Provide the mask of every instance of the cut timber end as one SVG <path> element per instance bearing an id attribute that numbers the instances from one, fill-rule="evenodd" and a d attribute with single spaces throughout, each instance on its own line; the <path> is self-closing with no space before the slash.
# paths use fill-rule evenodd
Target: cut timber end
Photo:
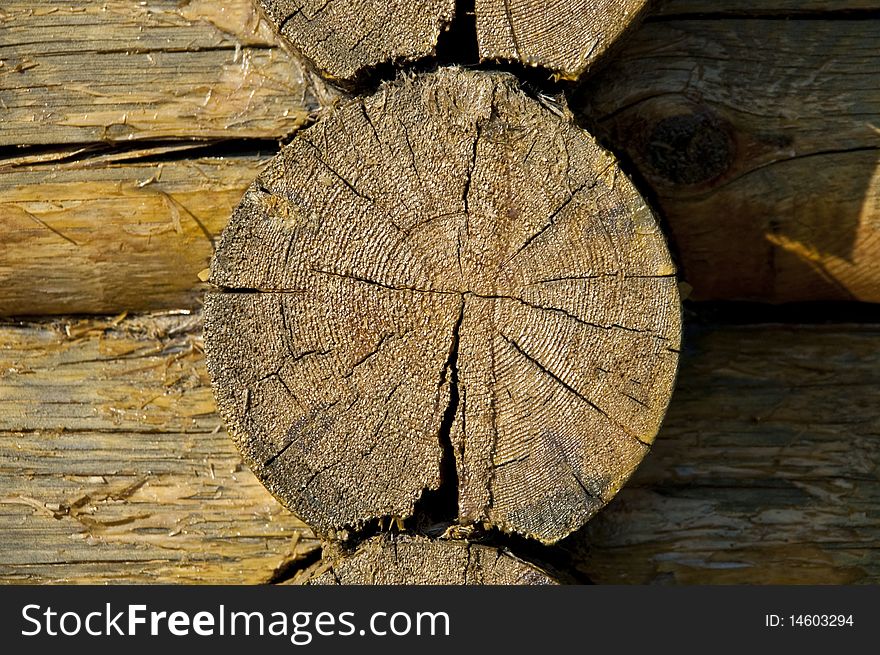
<path id="1" fill-rule="evenodd" d="M 456 0 L 429 0 L 390 3 L 382 0 L 258 0 L 264 13 L 277 32 L 299 53 L 311 62 L 324 76 L 346 83 L 354 82 L 364 72 L 378 65 L 403 61 L 411 61 L 435 55 L 440 35 L 456 21 L 468 24 L 467 18 L 456 13 Z M 476 0 L 473 6 L 476 19 L 476 31 L 470 22 L 471 37 L 476 43 L 482 61 L 501 60 L 541 67 L 564 79 L 575 80 L 603 56 L 622 34 L 639 21 L 647 7 L 649 0 L 552 0 L 543 3 L 532 0 Z"/>
<path id="2" fill-rule="evenodd" d="M 382 0 L 258 0 L 263 12 L 273 26 L 297 52 L 312 62 L 319 72 L 332 79 L 351 81 L 364 71 L 379 64 L 405 60 L 413 60 L 433 55 L 441 32 L 452 22 L 456 0 L 424 0 L 420 2 L 389 2 Z"/>
<path id="3" fill-rule="evenodd" d="M 622 34 L 637 23 L 647 8 L 650 0 L 552 0 L 546 3 L 533 0 L 476 0 L 475 4 L 479 53 L 482 60 L 498 59 L 546 68 L 564 79 L 575 80 L 592 67 L 619 38 Z"/>
<path id="4" fill-rule="evenodd" d="M 373 96 L 341 106 L 288 145 L 247 192 L 222 237 L 212 264 L 211 282 L 223 290 L 206 298 L 205 347 L 219 409 L 250 466 L 276 497 L 323 534 L 387 517 L 499 528 L 553 543 L 579 528 L 614 495 L 648 451 L 659 427 L 673 387 L 681 329 L 676 277 L 664 239 L 649 209 L 609 154 L 584 132 L 519 91 L 512 75 L 441 68 L 437 73 L 386 84 Z"/>
<path id="5" fill-rule="evenodd" d="M 383 536 L 367 541 L 352 555 L 332 558 L 317 569 L 316 576 L 304 582 L 311 585 L 554 585 L 559 583 L 542 570 L 494 548 L 469 544 L 461 541 L 437 541 L 416 537 Z"/>

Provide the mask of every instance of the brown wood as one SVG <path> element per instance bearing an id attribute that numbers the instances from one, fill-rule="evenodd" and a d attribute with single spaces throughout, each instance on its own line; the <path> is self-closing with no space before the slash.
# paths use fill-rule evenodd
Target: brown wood
<path id="1" fill-rule="evenodd" d="M 300 582 L 312 585 L 552 585 L 557 583 L 550 575 L 508 553 L 489 547 L 471 544 L 463 541 L 433 541 L 425 538 L 397 535 L 384 535 L 365 542 L 352 554 L 338 554 L 321 563 Z"/>
<path id="2" fill-rule="evenodd" d="M 578 568 L 598 584 L 877 584 L 880 580 L 877 546 L 880 541 L 880 415 L 880 328 L 871 325 L 805 326 L 756 325 L 691 329 L 686 336 L 679 384 L 653 453 L 615 500 L 590 524 L 576 546 L 581 561 Z"/>
<path id="3" fill-rule="evenodd" d="M 315 91 L 298 61 L 277 47 L 268 25 L 260 23 L 250 0 L 229 0 L 218 4 L 212 0 L 131 2 L 127 0 L 78 3 L 53 0 L 40 1 L 38 9 L 31 0 L 5 0 L 0 13 L 0 106 L 4 115 L 0 128 L 0 146 L 106 143 L 151 139 L 207 139 L 256 138 L 286 134 L 296 129 L 317 105 Z"/>
<path id="4" fill-rule="evenodd" d="M 0 169 L 0 315 L 27 315 L 73 313 L 104 313 L 198 306 L 204 291 L 197 274 L 208 267 L 214 244 L 242 194 L 265 164 L 268 156 L 187 157 L 189 146 L 140 149 L 102 156 L 75 147 L 53 152 L 63 162 L 43 161 L 37 154 Z"/>
<path id="5" fill-rule="evenodd" d="M 656 0 L 656 12 L 661 15 L 706 14 L 726 16 L 785 16 L 815 13 L 846 12 L 880 9 L 880 3 L 876 0 L 726 0 L 722 2 L 715 0 Z"/>
<path id="6" fill-rule="evenodd" d="M 255 28 L 248 0 L 179 3 L 174 0 L 107 2 L 79 7 L 53 0 L 44 13 L 23 0 L 4 3 L 0 43 L 6 44 L 0 76 L 0 98 L 8 107 L 0 124 L 0 138 L 6 144 L 56 143 L 44 151 L 7 149 L 0 164 L 0 314 L 115 313 L 134 310 L 198 307 L 202 288 L 198 277 L 211 254 L 210 243 L 187 212 L 197 217 L 212 236 L 221 232 L 235 203 L 259 169 L 275 153 L 272 143 L 299 127 L 309 114 L 333 103 L 307 79 L 298 77 L 296 60 L 283 52 L 267 25 Z M 630 158 L 643 162 L 638 141 L 664 120 L 683 114 L 681 124 L 710 130 L 719 116 L 737 152 L 726 179 L 694 187 L 665 183 L 643 163 L 637 165 L 662 209 L 680 262 L 697 299 L 809 300 L 855 297 L 869 302 L 880 298 L 880 282 L 874 236 L 880 217 L 879 138 L 871 126 L 880 126 L 878 67 L 872 58 L 880 46 L 875 20 L 737 20 L 718 16 L 721 5 L 700 0 L 672 1 L 676 16 L 710 10 L 715 19 L 650 23 L 636 32 L 624 51 L 611 54 L 612 68 L 590 88 L 597 104 L 573 103 L 578 113 L 591 113 L 590 128 Z M 160 147 L 128 141 L 126 132 L 104 134 L 105 115 L 86 128 L 70 125 L 61 103 L 99 111 L 142 116 L 134 139 L 168 139 Z M 71 74 L 64 56 L 50 56 L 46 40 L 58 41 L 82 54 L 76 67 L 85 87 L 103 89 L 99 105 L 58 81 Z M 161 52 L 166 39 L 171 39 L 177 65 L 149 68 L 135 64 L 146 54 L 126 51 L 115 36 Z M 747 16 L 769 15 L 799 2 L 750 3 Z M 218 85 L 239 97 L 193 110 Z M 192 138 L 234 139 L 213 145 L 210 153 L 192 150 Z M 12 73 L 22 52 L 40 65 Z M 811 2 L 810 11 L 834 9 L 839 3 Z M 699 168 L 678 163 L 679 174 L 699 175 Z M 73 19 L 87 39 L 71 41 Z M 36 93 L 43 110 L 25 106 Z M 674 120 L 659 133 L 675 134 Z M 6 239 L 28 236 L 11 248 Z M 126 84 L 111 84 L 124 71 Z M 76 246 L 52 231 L 73 236 Z M 247 119 L 240 115 L 247 96 Z"/>
<path id="7" fill-rule="evenodd" d="M 257 0 L 269 21 L 296 51 L 311 62 L 324 76 L 342 81 L 352 81 L 379 64 L 414 60 L 433 55 L 440 35 L 453 20 L 456 0 L 424 0 L 420 2 L 388 2 L 384 0 Z"/>
<path id="8" fill-rule="evenodd" d="M 0 11 L 0 146 L 6 146 L 0 157 L 0 315 L 119 312 L 197 306 L 203 290 L 197 276 L 208 265 L 213 243 L 248 184 L 277 149 L 274 142 L 300 127 L 331 95 L 302 71 L 299 62 L 279 48 L 268 26 L 260 22 L 250 0 L 224 2 L 157 0 L 141 3 L 114 0 L 81 4 L 48 0 L 37 9 L 30 1 L 9 0 Z"/>
<path id="9" fill-rule="evenodd" d="M 541 66 L 563 79 L 575 80 L 592 67 L 619 40 L 622 35 L 639 21 L 649 7 L 649 0 L 555 0 L 540 2 L 533 0 L 476 0 L 475 7 L 479 53 L 482 59 L 515 61 L 531 66 Z"/>
<path id="10" fill-rule="evenodd" d="M 427 489 L 453 498 L 443 518 L 493 526 L 553 543 L 579 527 L 613 496 L 649 449 L 665 411 L 675 375 L 681 321 L 675 274 L 661 233 L 649 209 L 611 157 L 571 123 L 518 91 L 511 75 L 443 69 L 436 73 L 388 84 L 368 99 L 352 101 L 297 137 L 250 188 L 223 236 L 212 264 L 211 282 L 230 291 L 207 296 L 206 347 L 219 409 L 250 466 L 285 504 L 323 534 L 383 517 L 410 518 Z"/>
<path id="11" fill-rule="evenodd" d="M 198 317 L 150 317 L 48 322 L 0 326 L 0 559 L 0 580 L 7 582 L 261 582 L 305 566 L 319 543 L 243 466 L 216 413 L 199 348 Z M 591 522 L 587 532 L 562 543 L 575 555 L 578 569 L 598 583 L 880 583 L 876 546 L 880 536 L 876 397 L 880 382 L 880 333 L 875 326 L 848 325 L 825 327 L 764 325 L 743 327 L 709 326 L 689 333 L 676 394 L 652 453 L 617 498 Z"/>
<path id="12" fill-rule="evenodd" d="M 455 0 L 389 3 L 378 0 L 257 0 L 268 19 L 297 52 L 310 61 L 326 77 L 350 83 L 378 65 L 419 59 L 434 55 L 440 35 L 455 21 L 463 22 L 468 17 L 457 14 Z M 480 59 L 511 61 L 544 68 L 561 78 L 576 79 L 593 66 L 625 32 L 641 18 L 648 6 L 648 0 L 577 0 L 542 2 L 531 0 L 476 0 L 473 11 L 476 19 L 476 38 Z"/>
<path id="13" fill-rule="evenodd" d="M 880 36 L 880 22 L 869 20 L 834 21 L 806 20 L 670 20 L 646 25 L 636 33 L 610 67 L 591 82 L 576 105 L 587 123 L 616 149 L 626 154 L 650 186 L 669 229 L 687 282 L 694 287 L 693 299 L 738 299 L 768 301 L 843 300 L 880 301 Z"/>
<path id="14" fill-rule="evenodd" d="M 200 316 L 158 315 L 150 317 L 0 324 L 0 534 L 0 580 L 9 583 L 262 583 L 319 546 L 307 527 L 276 503 L 240 460 L 215 411 L 201 350 Z"/>

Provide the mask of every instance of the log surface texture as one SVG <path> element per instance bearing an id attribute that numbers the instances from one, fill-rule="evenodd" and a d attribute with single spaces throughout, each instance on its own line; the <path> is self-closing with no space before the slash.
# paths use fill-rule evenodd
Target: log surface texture
<path id="1" fill-rule="evenodd" d="M 538 67 L 565 79 L 577 79 L 608 51 L 621 35 L 637 23 L 647 8 L 648 0 L 479 0 L 469 4 L 448 0 L 388 2 L 384 0 L 258 0 L 267 18 L 293 48 L 328 78 L 350 84 L 376 66 L 422 59 L 436 55 L 443 32 L 453 30 L 462 40 L 450 46 L 462 50 L 473 41 L 481 61 L 503 61 Z"/>
<path id="2" fill-rule="evenodd" d="M 384 517 L 407 519 L 428 490 L 453 495 L 451 517 L 466 525 L 484 525 L 554 543 L 580 527 L 618 491 L 649 449 L 667 407 L 675 376 L 680 340 L 680 308 L 677 283 L 665 241 L 650 210 L 610 154 L 598 147 L 590 136 L 522 92 L 509 74 L 445 69 L 384 85 L 373 95 L 342 106 L 293 140 L 248 191 L 221 238 L 211 269 L 211 282 L 228 291 L 207 297 L 205 335 L 208 360 L 220 412 L 250 466 L 278 497 L 322 535 Z"/>
<path id="3" fill-rule="evenodd" d="M 545 572 L 498 549 L 472 544 L 462 541 L 432 541 L 426 538 L 394 535 L 376 537 L 364 543 L 353 554 L 343 554 L 315 568 L 312 575 L 293 582 L 314 585 L 556 585 L 555 580 Z"/>
<path id="4" fill-rule="evenodd" d="M 615 151 L 625 156 L 647 183 L 666 222 L 685 279 L 694 287 L 694 300 L 736 299 L 781 302 L 819 300 L 880 302 L 880 22 L 874 13 L 854 13 L 846 20 L 816 20 L 817 14 L 784 20 L 756 17 L 669 17 L 646 24 L 628 40 L 602 73 L 591 80 L 573 103 L 593 132 Z"/>
<path id="5" fill-rule="evenodd" d="M 197 275 L 208 266 L 214 242 L 246 188 L 286 139 L 336 97 L 310 77 L 258 21 L 249 1 L 164 0 L 87 2 L 6 0 L 0 17 L 0 315 L 105 313 L 198 307 L 204 289 Z M 878 28 L 872 0 L 671 0 L 657 3 L 656 12 L 606 70 L 619 70 L 617 92 L 595 99 L 608 109 L 604 137 L 614 145 L 615 125 L 644 110 L 648 134 L 660 128 L 659 152 L 679 134 L 699 152 L 702 135 L 718 140 L 718 114 L 736 154 L 733 172 L 708 183 L 690 158 L 642 157 L 643 140 L 618 142 L 657 199 L 695 297 L 773 300 L 880 297 L 873 245 L 880 214 L 878 167 Z M 245 469 L 214 408 L 195 327 L 182 327 L 174 317 L 10 322 L 0 325 L 0 570 L 4 582 L 254 582 L 284 579 L 288 570 L 311 562 L 319 543 Z M 565 541 L 582 571 L 598 582 L 710 583 L 879 582 L 880 502 L 877 401 L 880 330 L 875 326 L 763 326 L 711 326 L 686 338 L 679 387 L 651 458 L 584 534 Z M 741 242 L 734 270 L 718 264 Z M 658 108 L 653 97 L 686 99 Z M 736 183 L 736 170 L 760 185 Z M 645 40 L 673 36 L 661 47 Z"/>
<path id="6" fill-rule="evenodd" d="M 208 266 L 214 242 L 243 192 L 278 146 L 277 142 L 301 126 L 318 107 L 322 86 L 316 92 L 297 60 L 280 49 L 248 0 L 178 2 L 174 0 L 84 2 L 11 0 L 0 7 L 0 305 L 0 314 L 102 313 L 197 306 L 202 291 L 197 274 Z"/>
<path id="7" fill-rule="evenodd" d="M 0 13 L 0 230 L 0 315 L 119 312 L 197 306 L 204 288 L 197 275 L 208 266 L 213 244 L 249 183 L 287 137 L 336 96 L 311 79 L 257 19 L 249 0 L 180 3 L 175 0 L 88 2 L 72 9 L 70 2 L 11 0 Z M 880 300 L 880 90 L 880 21 L 869 17 L 880 4 L 854 0 L 843 2 L 744 0 L 722 4 L 700 0 L 663 1 L 582 95 L 570 102 L 575 113 L 591 112 L 589 129 L 630 160 L 662 215 L 683 275 L 697 299 L 807 300 L 820 299 Z M 846 10 L 849 20 L 816 20 Z M 723 155 L 704 156 L 707 146 Z"/>
<path id="8" fill-rule="evenodd" d="M 279 505 L 243 466 L 215 411 L 197 338 L 176 319 L 154 318 L 6 325 L 0 328 L 0 561 L 3 581 L 254 582 L 270 580 L 277 569 L 293 566 L 319 545 L 301 523 Z M 678 388 L 651 455 L 620 494 L 580 533 L 562 542 L 583 574 L 600 583 L 880 583 L 876 545 L 880 540 L 880 418 L 880 327 L 851 325 L 824 327 L 766 325 L 735 327 L 713 326 L 692 329 L 686 337 Z"/>
<path id="9" fill-rule="evenodd" d="M 271 579 L 275 571 L 318 546 L 306 526 L 277 504 L 242 463 L 215 410 L 201 351 L 201 319 L 197 316 L 158 316 L 144 319 L 107 319 L 0 325 L 0 535 L 0 578 L 8 582 L 260 583 Z"/>
<path id="10" fill-rule="evenodd" d="M 380 64 L 402 63 L 430 56 L 435 53 L 439 37 L 449 26 L 455 13 L 456 0 L 422 0 L 418 2 L 389 2 L 385 0 L 257 0 L 268 20 L 296 51 L 330 79 L 350 81 Z"/>

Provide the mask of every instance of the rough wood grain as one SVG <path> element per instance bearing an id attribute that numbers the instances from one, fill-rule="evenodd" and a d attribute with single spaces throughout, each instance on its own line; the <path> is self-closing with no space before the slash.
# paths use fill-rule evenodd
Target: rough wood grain
<path id="1" fill-rule="evenodd" d="M 433 55 L 440 35 L 452 20 L 455 10 L 456 0 L 424 0 L 420 2 L 388 2 L 384 0 L 257 0 L 267 18 L 296 51 L 313 63 L 320 72 L 330 78 L 350 82 L 370 68 L 382 64 L 413 60 Z"/>
<path id="2" fill-rule="evenodd" d="M 616 63 L 590 87 L 596 96 L 594 128 L 635 161 L 664 209 L 674 246 L 696 298 L 790 300 L 880 297 L 874 242 L 880 214 L 878 74 L 874 55 L 880 47 L 875 20 L 814 20 L 713 20 L 652 23 L 635 33 L 627 49 L 612 56 Z M 77 145 L 4 152 L 0 161 L 0 230 L 7 236 L 29 230 L 28 248 L 6 248 L 0 238 L 0 278 L 17 282 L 0 284 L 0 313 L 119 312 L 138 309 L 196 307 L 201 285 L 196 276 L 210 253 L 186 212 L 142 185 L 164 169 L 163 177 L 176 170 L 185 205 L 215 235 L 228 220 L 228 211 L 258 167 L 269 158 L 267 140 L 279 139 L 300 125 L 304 115 L 332 102 L 307 93 L 298 85 L 268 83 L 254 95 L 248 115 L 272 118 L 234 126 L 238 102 L 217 103 L 209 113 L 186 114 L 166 105 L 178 98 L 174 85 L 180 76 L 199 75 L 203 81 L 185 88 L 207 94 L 221 59 L 235 56 L 235 42 L 254 45 L 246 19 L 235 18 L 250 11 L 248 0 L 232 0 L 221 7 L 202 2 L 95 3 L 71 12 L 71 3 L 52 2 L 41 12 L 23 1 L 4 4 L 0 41 L 15 29 L 18 41 L 71 38 L 65 26 L 75 16 L 91 21 L 89 40 L 103 39 L 108 51 L 79 67 L 79 75 L 105 76 L 133 56 L 106 39 L 134 40 L 140 35 L 156 47 L 173 38 L 179 57 L 206 57 L 199 66 L 185 61 L 158 78 L 141 76 L 92 107 L 107 109 L 106 101 L 133 103 L 134 111 L 157 122 L 142 125 L 144 138 L 168 137 L 166 156 L 156 155 L 155 143 L 117 153 L 114 165 Z M 695 187 L 672 183 L 651 172 L 642 144 L 664 120 L 677 117 L 660 130 L 659 150 L 679 133 L 717 135 L 718 117 L 736 151 L 735 162 L 722 180 Z M 100 128 L 77 129 L 57 121 L 64 112 L 51 110 L 69 91 L 56 86 L 41 99 L 48 114 L 34 126 L 28 113 L 4 112 L 0 132 L 9 144 L 45 141 L 73 142 L 105 138 Z M 184 151 L 195 134 L 248 135 L 214 151 L 208 166 L 204 152 Z M 673 176 L 698 177 L 705 169 L 687 158 L 659 157 Z M 284 56 L 265 26 L 259 29 L 259 52 Z M 60 57 L 18 74 L 40 73 L 60 80 L 66 69 L 48 67 Z M 797 4 L 756 2 L 747 15 L 760 15 Z M 688 15 L 714 7 L 698 0 L 672 2 Z M 188 43 L 222 43 L 219 51 L 188 52 Z M 78 248 L 49 230 L 76 231 Z M 139 222 L 152 233 L 146 236 L 124 232 Z M 251 95 L 254 66 L 239 92 Z M 187 248 L 173 226 L 179 214 Z M 817 12 L 837 3 L 804 3 Z M 283 82 L 295 69 L 279 62 Z M 25 91 L 4 89 L 3 100 Z M 65 158 L 75 174 L 55 165 Z M 41 185 L 41 176 L 62 182 Z M 69 46 L 89 49 L 88 41 Z M 48 229 L 21 210 L 47 223 Z"/>
<path id="3" fill-rule="evenodd" d="M 580 567 L 595 583 L 643 584 L 880 584 L 880 413 L 880 327 L 849 325 L 826 327 L 760 325 L 743 327 L 704 327 L 688 330 L 678 386 L 666 421 L 650 457 L 616 499 L 580 534 L 578 547 L 587 545 Z"/>
<path id="4" fill-rule="evenodd" d="M 318 585 L 553 585 L 557 582 L 546 573 L 506 552 L 461 541 L 436 541 L 412 536 L 380 536 L 362 544 L 354 554 L 340 555 L 318 566 L 312 577 L 305 580 L 305 584 Z"/>
<path id="5" fill-rule="evenodd" d="M 50 0 L 39 4 L 13 0 L 0 8 L 0 147 L 0 157 L 0 315 L 118 312 L 196 306 L 202 290 L 197 275 L 208 265 L 214 235 L 219 234 L 236 202 L 265 162 L 278 150 L 274 142 L 300 127 L 321 103 L 333 102 L 325 90 L 304 75 L 297 60 L 283 51 L 248 0 L 223 2 L 161 0 L 73 3 Z"/>
<path id="6" fill-rule="evenodd" d="M 873 20 L 680 20 L 644 25 L 606 71 L 590 82 L 578 104 L 586 123 L 619 151 L 625 152 L 651 187 L 670 231 L 686 279 L 694 288 L 694 299 L 749 299 L 765 301 L 840 300 L 880 301 L 880 42 L 880 22 Z"/>
<path id="7" fill-rule="evenodd" d="M 35 156 L 0 170 L 0 315 L 28 315 L 70 313 L 107 313 L 196 306 L 203 291 L 197 274 L 208 266 L 214 242 L 242 194 L 262 168 L 271 153 L 228 157 L 185 156 L 190 147 L 183 144 L 104 156 L 79 149 L 52 152 L 62 162 L 41 161 Z"/>
<path id="8" fill-rule="evenodd" d="M 466 21 L 468 4 L 449 0 L 389 3 L 377 0 L 258 0 L 269 20 L 294 49 L 314 64 L 318 71 L 332 79 L 350 83 L 377 65 L 414 60 L 434 55 L 439 37 L 452 23 Z M 565 79 L 576 79 L 593 65 L 645 12 L 649 0 L 579 0 L 540 2 L 529 0 L 476 0 L 470 8 L 475 17 L 475 34 L 466 35 L 476 41 L 480 58 L 485 61 L 514 61 L 532 66 L 540 66 Z"/>
<path id="9" fill-rule="evenodd" d="M 4 582 L 255 582 L 269 579 L 277 567 L 318 546 L 307 533 L 294 545 L 301 524 L 282 509 L 240 463 L 229 438 L 223 432 L 205 381 L 204 363 L 193 334 L 176 318 L 126 319 L 113 329 L 113 321 L 53 322 L 0 328 L 0 530 L 0 576 Z M 823 327 L 765 325 L 746 327 L 707 326 L 688 333 L 677 392 L 653 451 L 618 497 L 590 523 L 587 532 L 562 543 L 577 551 L 580 569 L 598 583 L 880 583 L 876 545 L 880 540 L 880 481 L 878 475 L 880 328 L 851 325 Z"/>
<path id="10" fill-rule="evenodd" d="M 619 40 L 621 36 L 641 19 L 649 4 L 649 0 L 555 0 L 540 2 L 533 0 L 476 0 L 475 5 L 477 36 L 480 57 L 485 60 L 517 61 L 530 66 L 540 66 L 565 79 L 573 80 L 579 78 Z"/>
<path id="11" fill-rule="evenodd" d="M 664 413 L 674 378 L 681 332 L 676 277 L 662 236 L 649 209 L 616 164 L 586 133 L 520 92 L 510 75 L 445 69 L 383 86 L 374 96 L 350 103 L 297 136 L 249 190 L 222 237 L 211 268 L 211 282 L 231 292 L 211 294 L 206 301 L 206 346 L 219 408 L 248 463 L 281 500 L 322 533 L 387 516 L 407 518 L 428 489 L 452 498 L 443 518 L 493 526 L 553 543 L 579 527 L 615 494 L 649 448 Z"/>
<path id="12" fill-rule="evenodd" d="M 249 0 L 232 0 L 228 2 L 160 0 L 71 3 L 61 0 L 48 0 L 37 5 L 29 0 L 9 0 L 0 8 L 0 106 L 4 115 L 0 127 L 0 146 L 102 142 L 178 138 L 233 138 L 284 135 L 296 129 L 317 103 L 310 84 L 297 60 L 278 48 L 267 25 L 261 24 Z"/>
<path id="13" fill-rule="evenodd" d="M 715 0 L 656 0 L 656 14 L 666 16 L 697 14 L 720 16 L 781 16 L 843 12 L 870 11 L 880 9 L 880 3 L 876 0 L 726 0 L 722 2 Z"/>
<path id="14" fill-rule="evenodd" d="M 0 577 L 4 582 L 255 583 L 269 581 L 275 570 L 318 546 L 308 529 L 273 500 L 243 464 L 216 416 L 201 352 L 199 316 L 158 316 L 150 318 L 89 320 L 0 325 L 0 533 Z"/>

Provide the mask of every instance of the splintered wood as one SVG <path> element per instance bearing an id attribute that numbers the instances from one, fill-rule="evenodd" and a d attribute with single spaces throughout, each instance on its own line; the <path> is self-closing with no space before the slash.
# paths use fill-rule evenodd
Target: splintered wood
<path id="1" fill-rule="evenodd" d="M 250 467 L 284 504 L 324 535 L 379 519 L 417 517 L 515 532 L 552 544 L 580 527 L 614 495 L 649 450 L 666 408 L 675 378 L 681 326 L 675 273 L 662 234 L 647 206 L 613 160 L 589 135 L 519 91 L 512 75 L 444 69 L 436 73 L 387 84 L 371 97 L 352 101 L 294 139 L 249 189 L 222 237 L 212 265 L 211 282 L 222 290 L 206 297 L 205 334 L 207 357 L 219 410 Z"/>
<path id="2" fill-rule="evenodd" d="M 470 544 L 460 541 L 432 541 L 421 537 L 393 536 L 380 536 L 362 544 L 353 555 L 338 557 L 317 568 L 314 577 L 303 582 L 313 585 L 553 585 L 557 582 L 543 571 L 511 555 L 490 547 Z"/>
<path id="3" fill-rule="evenodd" d="M 465 21 L 466 4 L 448 0 L 391 3 L 381 0 L 258 0 L 266 16 L 280 34 L 321 72 L 328 77 L 346 82 L 353 82 L 368 69 L 377 65 L 424 58 L 435 54 L 438 40 L 454 21 Z M 561 78 L 574 80 L 590 68 L 645 11 L 649 0 L 552 0 L 545 2 L 530 0 L 476 0 L 471 11 L 476 15 L 476 32 L 469 36 L 476 41 L 480 58 L 485 61 L 507 61 L 542 67 Z"/>

